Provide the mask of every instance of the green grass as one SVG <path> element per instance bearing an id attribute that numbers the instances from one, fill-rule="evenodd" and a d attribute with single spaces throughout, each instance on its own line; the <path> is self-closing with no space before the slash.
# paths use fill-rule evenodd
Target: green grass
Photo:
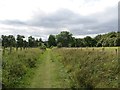
<path id="1" fill-rule="evenodd" d="M 41 62 L 39 65 L 38 69 L 35 71 L 36 73 L 34 76 L 33 80 L 30 82 L 32 82 L 30 86 L 28 87 L 33 88 L 66 88 L 64 87 L 68 88 L 71 86 L 69 86 L 69 82 L 67 78 L 68 78 L 67 75 L 65 75 L 64 69 L 63 69 L 61 64 L 60 63 L 57 59 L 58 59 L 54 53 L 54 57 L 53 54 L 50 49 L 46 49 L 48 50 L 44 52 L 42 56 L 41 54 L 40 60 L 43 60 L 39 62 Z"/>
<path id="2" fill-rule="evenodd" d="M 9 53 L 9 51 L 7 48 L 3 56 L 3 66 L 2 64 L 3 72 L 3 77 L 2 75 L 3 80 L 3 84 L 8 88 L 68 88 L 70 87 L 69 82 L 69 78 L 63 67 L 62 63 L 60 63 L 57 57 L 57 54 L 53 53 L 50 49 L 47 49 L 45 52 L 43 49 L 43 51 L 37 48 L 30 48 L 26 50 L 19 50 L 17 51 L 13 50 L 12 53 Z"/>
<path id="3" fill-rule="evenodd" d="M 58 53 L 61 58 L 60 61 L 62 62 L 66 69 L 71 79 L 72 83 L 72 87 L 76 88 L 80 87 L 87 88 L 117 88 L 118 86 L 118 76 L 119 72 L 118 70 L 119 66 L 118 61 L 118 54 L 115 49 L 119 49 L 116 47 L 109 48 L 111 47 L 105 47 L 104 50 L 101 48 L 81 48 L 68 48 L 54 49 L 53 52 Z M 118 50 L 117 51 L 118 53 Z"/>
<path id="4" fill-rule="evenodd" d="M 2 57 L 3 58 L 2 63 L 2 83 L 3 83 L 5 87 L 11 88 L 26 87 L 26 85 L 28 85 L 30 83 L 28 79 L 32 77 L 32 74 L 35 68 L 36 68 L 37 62 L 41 53 L 40 49 L 36 48 L 31 48 L 33 49 L 21 50 L 17 50 L 19 51 L 13 50 L 10 54 L 8 50 L 7 49 Z"/>
<path id="5" fill-rule="evenodd" d="M 12 88 L 18 88 L 16 87 L 25 88 L 75 88 L 82 88 L 80 87 L 87 88 L 117 88 L 118 86 L 118 74 L 120 74 L 118 70 L 119 66 L 118 61 L 118 47 L 112 47 L 98 48 L 93 47 L 89 48 L 56 48 L 44 50 L 40 50 L 39 48 L 31 48 L 24 50 L 17 50 L 19 51 L 13 50 L 11 54 L 10 54 L 8 49 L 6 50 L 4 55 L 3 56 L 2 65 L 3 73 L 2 80 L 3 78 L 3 83 L 5 87 Z M 116 51 L 117 48 L 117 53 Z"/>

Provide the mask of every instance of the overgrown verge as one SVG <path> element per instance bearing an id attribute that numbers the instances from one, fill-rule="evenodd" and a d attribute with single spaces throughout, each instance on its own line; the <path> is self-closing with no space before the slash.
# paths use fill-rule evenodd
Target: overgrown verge
<path id="1" fill-rule="evenodd" d="M 6 88 L 17 88 L 21 87 L 22 88 L 27 86 L 28 83 L 29 85 L 29 81 L 27 81 L 27 78 L 31 78 L 35 67 L 36 67 L 37 63 L 38 60 L 41 52 L 41 50 L 36 48 L 30 48 L 26 50 L 21 50 L 15 51 L 15 50 L 10 53 L 7 50 L 6 52 L 2 57 L 2 79 L 3 87 Z"/>
<path id="2" fill-rule="evenodd" d="M 100 48 L 96 48 L 92 49 L 88 48 L 80 49 L 62 48 L 60 49 L 54 49 L 54 52 L 58 53 L 61 58 L 60 62 L 61 61 L 62 62 L 66 69 L 68 74 L 69 74 L 71 80 L 72 86 L 71 88 L 118 88 L 118 74 L 120 74 L 118 68 L 119 68 L 118 61 L 118 55 L 115 48 L 108 48 L 110 49 L 103 48 L 105 49 Z"/>

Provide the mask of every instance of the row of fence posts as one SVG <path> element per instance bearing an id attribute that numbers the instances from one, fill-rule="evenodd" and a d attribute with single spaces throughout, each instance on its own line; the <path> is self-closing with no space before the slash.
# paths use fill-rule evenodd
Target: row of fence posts
<path id="1" fill-rule="evenodd" d="M 118 49 L 115 49 L 115 53 L 118 54 Z M 101 50 L 102 50 L 103 53 L 105 50 L 104 46 Z M 80 50 L 82 51 L 83 48 L 81 46 Z M 96 48 L 92 48 L 92 51 L 96 50 L 94 49 Z M 88 47 L 86 47 L 86 50 L 88 50 Z"/>

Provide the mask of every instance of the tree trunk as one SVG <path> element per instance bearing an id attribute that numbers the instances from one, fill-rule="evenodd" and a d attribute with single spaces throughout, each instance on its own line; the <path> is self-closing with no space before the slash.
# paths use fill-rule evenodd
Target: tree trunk
<path id="1" fill-rule="evenodd" d="M 3 47 L 3 56 L 5 53 L 5 47 Z"/>
<path id="2" fill-rule="evenodd" d="M 12 51 L 12 46 L 10 46 L 10 54 Z"/>
<path id="3" fill-rule="evenodd" d="M 18 47 L 16 47 L 16 51 L 18 51 Z"/>
<path id="4" fill-rule="evenodd" d="M 20 47 L 20 50 L 22 50 L 22 47 Z"/>

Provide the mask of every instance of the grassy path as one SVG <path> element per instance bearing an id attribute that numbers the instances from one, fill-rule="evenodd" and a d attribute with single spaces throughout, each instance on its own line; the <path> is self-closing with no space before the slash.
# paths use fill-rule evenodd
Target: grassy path
<path id="1" fill-rule="evenodd" d="M 46 51 L 45 51 L 43 55 L 41 55 L 41 57 L 39 61 L 41 61 L 37 64 L 39 64 L 38 68 L 35 72 L 35 74 L 33 78 L 31 79 L 31 83 L 30 88 L 68 88 L 69 86 L 69 79 L 66 73 L 65 72 L 64 67 L 60 64 L 62 63 L 58 62 L 57 57 L 55 57 L 52 53 L 50 49 Z"/>

